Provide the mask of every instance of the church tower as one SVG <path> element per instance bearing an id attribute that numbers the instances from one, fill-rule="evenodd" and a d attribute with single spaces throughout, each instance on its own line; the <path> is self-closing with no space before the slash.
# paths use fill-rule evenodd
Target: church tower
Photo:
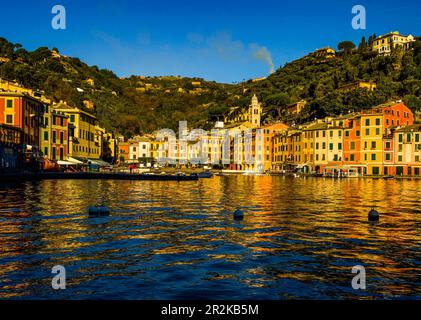
<path id="1" fill-rule="evenodd" d="M 249 110 L 250 116 L 250 118 L 249 118 L 252 125 L 256 127 L 260 127 L 261 125 L 261 119 L 262 109 L 261 102 L 260 104 L 257 97 L 254 93 L 254 95 L 252 98 L 251 105 Z"/>

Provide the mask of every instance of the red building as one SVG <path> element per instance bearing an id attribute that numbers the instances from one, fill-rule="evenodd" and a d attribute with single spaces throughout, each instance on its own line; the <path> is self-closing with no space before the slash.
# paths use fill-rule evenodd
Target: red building
<path id="1" fill-rule="evenodd" d="M 40 129 L 43 123 L 44 104 L 39 100 L 25 94 L 9 92 L 0 92 L 0 124 L 4 124 L 16 127 L 22 129 L 22 143 L 32 149 L 34 147 L 39 150 L 40 146 Z"/>
<path id="2" fill-rule="evenodd" d="M 384 119 L 383 125 L 385 129 L 392 127 L 406 126 L 414 124 L 414 117 L 412 111 L 402 102 L 393 102 L 391 103 L 383 104 L 379 106 L 370 109 L 363 112 L 363 114 L 379 114 L 383 115 L 383 121 Z"/>

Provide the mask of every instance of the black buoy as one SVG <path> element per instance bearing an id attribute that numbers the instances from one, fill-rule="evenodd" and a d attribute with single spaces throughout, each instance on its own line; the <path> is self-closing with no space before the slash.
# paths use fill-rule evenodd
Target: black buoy
<path id="1" fill-rule="evenodd" d="M 377 212 L 374 208 L 372 209 L 371 209 L 368 215 L 368 220 L 371 222 L 375 222 L 379 221 L 380 217 L 378 211 Z"/>
<path id="2" fill-rule="evenodd" d="M 88 211 L 90 216 L 107 216 L 110 214 L 110 210 L 108 207 L 103 205 L 100 206 L 96 205 L 98 206 L 93 206 L 89 207 Z"/>
<path id="3" fill-rule="evenodd" d="M 244 215 L 243 211 L 239 210 L 236 210 L 233 215 L 234 215 L 234 219 L 237 220 L 242 220 L 244 219 Z"/>

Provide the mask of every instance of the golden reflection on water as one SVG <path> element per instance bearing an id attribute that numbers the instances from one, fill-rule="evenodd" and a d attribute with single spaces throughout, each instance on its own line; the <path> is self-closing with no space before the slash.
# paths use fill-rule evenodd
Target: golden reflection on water
<path id="1" fill-rule="evenodd" d="M 115 181 L 47 181 L 17 185 L 12 188 L 0 188 L 0 297 L 6 298 L 34 296 L 40 292 L 48 297 L 51 293 L 46 288 L 38 289 L 49 280 L 39 270 L 49 270 L 56 264 L 75 266 L 75 276 L 68 280 L 74 289 L 102 277 L 130 276 L 135 281 L 152 281 L 154 271 L 158 275 L 160 268 L 185 268 L 188 272 L 195 270 L 191 277 L 204 285 L 222 280 L 260 292 L 267 292 L 268 298 L 273 297 L 273 289 L 282 298 L 303 297 L 302 284 L 308 292 L 304 297 L 337 297 L 356 298 L 350 287 L 352 265 L 361 264 L 368 267 L 367 273 L 377 280 L 369 289 L 369 294 L 358 298 L 377 297 L 419 296 L 417 285 L 420 273 L 418 255 L 420 248 L 420 211 L 418 204 L 421 192 L 421 184 L 417 181 L 357 179 L 341 180 L 304 178 L 300 179 L 265 176 L 231 176 L 183 183 L 165 182 Z M 112 210 L 111 217 L 97 219 L 87 218 L 87 208 L 98 203 L 108 204 Z M 374 205 L 381 214 L 380 224 L 367 223 L 367 213 Z M 240 207 L 246 214 L 245 221 L 233 221 L 232 212 Z M 295 281 L 295 286 L 283 288 L 279 281 Z M 98 288 L 90 292 L 94 295 L 102 293 Z M 15 276 L 23 271 L 29 272 L 23 276 Z"/>

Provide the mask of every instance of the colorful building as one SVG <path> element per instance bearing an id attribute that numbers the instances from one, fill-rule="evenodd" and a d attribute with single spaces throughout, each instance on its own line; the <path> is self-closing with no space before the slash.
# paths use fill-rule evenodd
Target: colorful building
<path id="1" fill-rule="evenodd" d="M 24 93 L 4 92 L 0 92 L 0 124 L 4 124 L 16 127 L 22 129 L 22 143 L 28 146 L 32 149 L 39 149 L 40 145 L 40 130 L 43 125 L 44 103 L 41 101 Z"/>
<path id="2" fill-rule="evenodd" d="M 379 175 L 384 173 L 385 152 L 383 143 L 384 138 L 388 133 L 387 129 L 394 126 L 409 125 L 413 125 L 413 115 L 410 109 L 402 103 L 388 103 L 372 108 L 361 113 L 361 161 L 367 165 L 367 170 L 364 174 L 375 175 Z"/>
<path id="3" fill-rule="evenodd" d="M 387 55 L 390 54 L 392 50 L 398 47 L 407 50 L 412 47 L 413 42 L 415 42 L 415 38 L 411 35 L 406 36 L 402 35 L 397 31 L 384 35 L 380 36 L 374 40 L 372 46 L 372 50 L 379 54 L 383 54 Z"/>
<path id="4" fill-rule="evenodd" d="M 395 171 L 388 174 L 404 175 L 415 176 L 420 176 L 421 166 L 421 124 L 417 124 L 398 128 L 394 132 L 395 156 Z"/>
<path id="5" fill-rule="evenodd" d="M 69 144 L 68 157 L 74 158 L 81 161 L 85 161 L 99 160 L 101 157 L 102 147 L 98 137 L 98 119 L 94 116 L 75 107 L 70 106 L 63 102 L 53 105 L 52 108 L 57 112 L 63 113 L 69 117 Z"/>
<path id="6" fill-rule="evenodd" d="M 352 91 L 359 89 L 364 89 L 368 91 L 374 91 L 377 87 L 376 83 L 372 82 L 358 81 L 354 81 L 356 82 L 348 83 L 339 87 L 338 90 L 343 92 Z"/>
<path id="7" fill-rule="evenodd" d="M 22 159 L 19 158 L 22 153 L 22 129 L 12 126 L 4 124 L 0 124 L 0 172 L 7 170 L 9 171 L 12 169 L 18 169 L 21 165 Z"/>
<path id="8" fill-rule="evenodd" d="M 118 159 L 119 163 L 126 163 L 130 162 L 130 144 L 129 142 L 119 141 L 118 146 Z"/>
<path id="9" fill-rule="evenodd" d="M 41 130 L 41 150 L 43 153 L 44 158 L 51 160 L 61 160 L 63 161 L 67 159 L 68 149 L 68 121 L 69 117 L 63 113 L 53 109 L 51 109 L 49 105 L 45 106 L 44 120 L 44 124 Z"/>

